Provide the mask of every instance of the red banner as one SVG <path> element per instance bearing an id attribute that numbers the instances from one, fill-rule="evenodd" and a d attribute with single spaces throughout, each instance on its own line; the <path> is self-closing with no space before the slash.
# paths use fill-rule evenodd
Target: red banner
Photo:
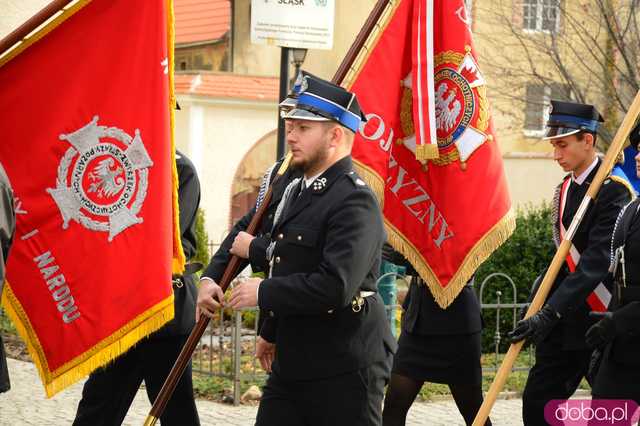
<path id="1" fill-rule="evenodd" d="M 390 243 L 406 256 L 428 285 L 439 305 L 445 307 L 451 303 L 480 264 L 512 234 L 515 224 L 501 157 L 493 130 L 485 80 L 478 66 L 463 0 L 401 0 L 388 6 L 379 23 L 380 30 L 370 36 L 367 45 L 356 62 L 358 66 L 342 83 L 354 90 L 369 120 L 360 130 L 352 152 L 360 171 L 383 201 L 383 211 Z"/>
<path id="2" fill-rule="evenodd" d="M 24 339 L 38 368 L 49 397 L 113 359 L 173 317 L 172 268 L 179 270 L 184 264 L 177 228 L 177 177 L 173 155 L 173 43 L 171 1 L 94 0 L 81 1 L 0 60 L 0 126 L 4 134 L 0 149 L 0 160 L 7 171 L 17 198 L 17 231 L 7 264 L 7 281 L 1 302 Z"/>

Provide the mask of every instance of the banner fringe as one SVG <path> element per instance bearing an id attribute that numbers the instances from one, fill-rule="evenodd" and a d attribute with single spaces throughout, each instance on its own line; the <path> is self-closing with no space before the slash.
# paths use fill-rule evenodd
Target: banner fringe
<path id="1" fill-rule="evenodd" d="M 516 227 L 515 214 L 511 208 L 496 225 L 476 243 L 467 255 L 455 274 L 445 288 L 441 287 L 436 276 L 415 247 L 396 229 L 385 218 L 385 227 L 387 231 L 389 243 L 408 260 L 424 281 L 433 295 L 436 302 L 442 309 L 446 309 L 455 299 L 479 266 L 501 245 L 511 236 Z"/>
<path id="2" fill-rule="evenodd" d="M 49 398 L 85 377 L 93 371 L 109 363 L 128 350 L 143 338 L 159 329 L 174 317 L 174 309 L 173 294 L 144 312 L 94 347 L 86 351 L 79 357 L 63 365 L 55 371 L 50 371 L 40 343 L 22 307 L 12 291 L 10 284 L 6 281 L 2 299 L 2 305 L 25 343 L 40 376 L 47 396 Z"/>
<path id="3" fill-rule="evenodd" d="M 175 157 L 176 146 L 175 141 L 175 117 L 176 99 L 174 85 L 174 43 L 175 33 L 173 0 L 167 0 L 167 38 L 168 59 L 169 73 L 169 101 L 170 125 L 171 156 L 172 160 L 172 179 L 173 187 L 172 191 L 173 213 L 173 228 L 174 233 L 173 242 L 173 249 L 172 272 L 175 274 L 181 274 L 184 270 L 186 259 L 181 242 L 180 221 L 179 223 L 178 187 L 179 179 Z"/>
<path id="4" fill-rule="evenodd" d="M 439 150 L 437 144 L 424 144 L 416 147 L 416 160 L 426 160 L 435 159 L 439 158 Z"/>

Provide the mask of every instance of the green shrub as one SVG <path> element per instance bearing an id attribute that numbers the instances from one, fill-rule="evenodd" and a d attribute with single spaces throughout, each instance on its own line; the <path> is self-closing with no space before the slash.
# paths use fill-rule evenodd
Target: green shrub
<path id="1" fill-rule="evenodd" d="M 205 217 L 203 209 L 199 208 L 197 212 L 195 228 L 197 244 L 196 254 L 192 261 L 195 262 L 200 262 L 206 266 L 209 262 L 210 258 L 209 247 L 209 240 L 207 232 L 205 226 Z"/>
<path id="2" fill-rule="evenodd" d="M 484 279 L 493 273 L 501 272 L 509 276 L 514 282 L 516 286 L 516 303 L 526 302 L 529 296 L 531 287 L 536 277 L 544 272 L 548 266 L 555 252 L 555 246 L 552 239 L 552 229 L 551 208 L 547 203 L 537 207 L 530 206 L 525 210 L 518 210 L 516 221 L 516 229 L 513 235 L 481 265 L 476 274 L 476 290 L 480 292 L 480 286 Z M 495 277 L 486 284 L 483 293 L 483 303 L 497 303 L 496 292 L 501 291 L 501 303 L 512 303 L 514 296 L 510 283 L 504 278 Z M 485 323 L 485 328 L 483 332 L 483 352 L 493 351 L 496 326 L 496 309 L 483 309 L 483 316 Z M 500 347 L 503 352 L 509 345 L 505 340 L 504 334 L 513 328 L 513 309 L 500 309 L 500 328 L 501 340 Z"/>

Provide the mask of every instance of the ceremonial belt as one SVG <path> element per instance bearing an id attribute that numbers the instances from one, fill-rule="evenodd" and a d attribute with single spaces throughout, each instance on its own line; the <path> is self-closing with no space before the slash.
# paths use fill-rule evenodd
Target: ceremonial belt
<path id="1" fill-rule="evenodd" d="M 597 286 L 593 292 L 588 296 L 586 301 L 592 311 L 601 312 L 606 312 L 612 298 L 611 293 L 605 285 L 601 282 Z M 560 243 L 565 239 L 566 231 L 562 220 L 567 198 L 568 190 L 572 179 L 568 178 L 562 185 L 560 193 L 559 217 Z M 572 244 L 566 259 L 569 271 L 573 273 L 575 272 L 581 256 L 577 248 Z"/>

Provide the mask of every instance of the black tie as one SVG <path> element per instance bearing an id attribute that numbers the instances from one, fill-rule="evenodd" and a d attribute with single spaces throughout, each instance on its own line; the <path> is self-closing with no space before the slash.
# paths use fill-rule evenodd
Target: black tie
<path id="1" fill-rule="evenodd" d="M 299 197 L 306 188 L 306 180 L 303 178 L 301 178 L 300 188 L 298 193 L 297 196 Z"/>

